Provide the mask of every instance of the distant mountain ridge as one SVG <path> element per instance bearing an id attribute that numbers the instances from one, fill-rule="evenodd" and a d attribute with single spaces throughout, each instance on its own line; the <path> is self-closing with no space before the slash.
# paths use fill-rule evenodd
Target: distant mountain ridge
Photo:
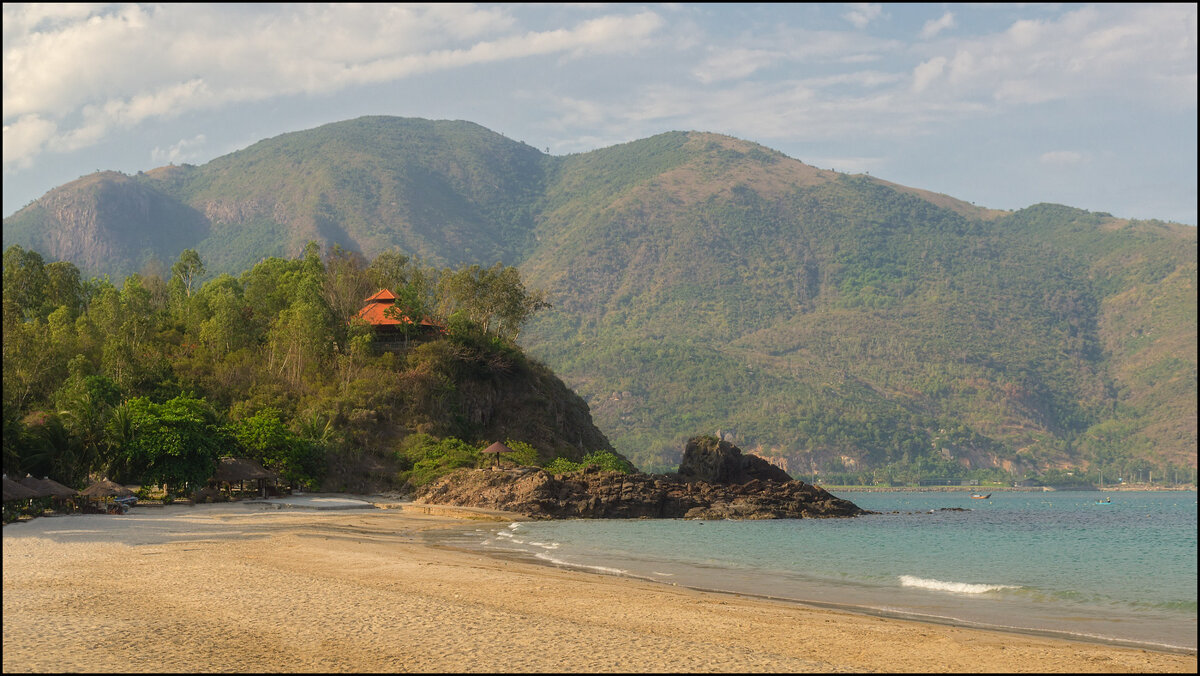
<path id="1" fill-rule="evenodd" d="M 371 255 L 395 247 L 436 265 L 503 262 L 519 266 L 532 286 L 548 289 L 554 307 L 534 320 L 521 341 L 589 401 L 595 418 L 617 450 L 645 469 L 671 467 L 688 437 L 722 428 L 744 449 L 783 457 L 793 475 L 916 465 L 934 473 L 954 466 L 999 467 L 1018 473 L 1054 465 L 1196 465 L 1196 228 L 1176 224 L 1126 220 L 1052 204 L 1007 213 L 871 177 L 820 170 L 763 146 L 714 133 L 674 132 L 581 154 L 555 157 L 469 122 L 366 117 L 270 138 L 201 166 L 162 167 L 132 176 L 102 171 L 57 188 L 4 221 L 4 243 L 36 249 L 50 260 L 71 260 L 87 273 L 129 274 L 151 259 L 170 263 L 184 247 L 198 249 L 212 274 L 242 270 L 265 256 L 293 256 L 311 239 Z"/>

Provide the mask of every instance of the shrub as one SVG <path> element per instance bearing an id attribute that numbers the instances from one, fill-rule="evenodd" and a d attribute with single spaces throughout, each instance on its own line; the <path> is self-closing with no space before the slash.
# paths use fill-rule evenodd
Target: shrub
<path id="1" fill-rule="evenodd" d="M 407 482 L 414 487 L 424 486 L 441 476 L 459 468 L 479 466 L 482 457 L 478 449 L 457 438 L 451 437 L 440 439 L 427 434 L 414 434 L 406 439 L 397 453 L 403 467 L 411 465 L 411 469 L 400 472 L 399 479 Z"/>
<path id="2" fill-rule="evenodd" d="M 630 473 L 634 467 L 627 461 L 609 451 L 600 450 L 590 453 L 584 456 L 581 462 L 574 462 L 564 457 L 558 457 L 545 465 L 544 469 L 552 474 L 562 474 L 580 471 L 589 466 L 593 466 L 603 471 L 614 471 L 624 473 Z"/>
<path id="3" fill-rule="evenodd" d="M 594 465 L 604 471 L 614 471 L 624 473 L 629 473 L 633 470 L 633 466 L 629 462 L 609 451 L 601 450 L 585 455 L 583 459 L 583 465 Z"/>
<path id="4" fill-rule="evenodd" d="M 563 474 L 580 471 L 585 467 L 583 464 L 574 462 L 564 457 L 559 456 L 545 465 L 544 469 L 551 474 Z"/>
<path id="5" fill-rule="evenodd" d="M 515 452 L 504 455 L 503 460 L 523 466 L 537 466 L 539 463 L 539 454 L 536 448 L 527 443 L 509 439 L 503 443 Z"/>

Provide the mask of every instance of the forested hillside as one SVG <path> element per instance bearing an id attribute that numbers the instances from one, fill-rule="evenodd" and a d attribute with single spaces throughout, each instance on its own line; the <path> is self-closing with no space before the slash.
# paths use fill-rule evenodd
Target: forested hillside
<path id="1" fill-rule="evenodd" d="M 484 463 L 480 449 L 502 440 L 516 451 L 512 461 L 562 467 L 587 459 L 607 465 L 629 467 L 590 420 L 586 405 L 542 364 L 527 358 L 512 341 L 529 317 L 545 306 L 540 293 L 527 290 L 515 268 L 467 266 L 456 270 L 423 267 L 392 251 L 370 261 L 334 246 L 323 255 L 313 242 L 295 259 L 268 258 L 236 276 L 221 274 L 201 284 L 206 265 L 194 250 L 185 250 L 166 278 L 155 274 L 128 276 L 119 289 L 104 278 L 83 279 L 70 261 L 46 263 L 38 253 L 13 246 L 5 251 L 3 263 L 3 356 L 4 470 L 12 476 L 49 476 L 80 488 L 90 475 L 146 485 L 167 484 L 174 495 L 196 490 L 211 476 L 219 455 L 255 458 L 296 485 L 355 491 L 420 485 L 451 469 Z M 356 316 L 365 299 L 380 289 L 391 289 L 398 298 L 388 310 L 398 322 L 395 334 L 382 336 Z M 412 318 L 439 317 L 424 327 Z"/>
<path id="2" fill-rule="evenodd" d="M 512 264 L 549 300 L 518 338 L 583 397 L 615 448 L 645 469 L 670 469 L 688 437 L 721 429 L 743 448 L 774 456 L 792 472 L 852 480 L 966 475 L 1014 478 L 1061 467 L 1127 475 L 1196 464 L 1196 229 L 1176 224 L 1122 219 L 1058 205 L 1037 205 L 1015 212 L 997 211 L 871 177 L 821 170 L 759 145 L 712 133 L 674 132 L 587 153 L 553 157 L 469 123 L 371 117 L 269 139 L 199 167 L 165 167 L 130 178 L 107 172 L 61 187 L 4 222 L 4 240 L 74 261 L 88 274 L 154 270 L 187 246 L 199 251 L 212 274 L 244 270 L 265 256 L 296 256 L 307 240 L 337 244 L 370 257 L 393 248 L 431 265 Z M 121 220 L 108 204 L 144 205 Z M 144 224 L 157 218 L 161 235 L 140 237 Z"/>

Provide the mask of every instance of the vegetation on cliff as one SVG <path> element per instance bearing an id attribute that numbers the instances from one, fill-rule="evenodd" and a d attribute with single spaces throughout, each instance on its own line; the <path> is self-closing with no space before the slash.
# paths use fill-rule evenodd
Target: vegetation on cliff
<path id="1" fill-rule="evenodd" d="M 586 405 L 543 365 L 526 357 L 512 340 L 532 314 L 546 306 L 540 293 L 528 290 L 515 270 L 504 266 L 434 269 L 391 251 L 369 261 L 335 246 L 325 254 L 313 243 L 297 259 L 267 258 L 235 277 L 224 273 L 201 284 L 206 265 L 194 250 L 184 251 L 166 278 L 155 274 L 131 274 L 119 288 L 106 278 L 84 279 L 72 262 L 45 263 L 39 254 L 14 245 L 4 252 L 3 344 L 4 470 L 11 475 L 36 474 L 80 487 L 90 473 L 128 482 L 169 485 L 176 493 L 205 482 L 220 454 L 254 458 L 297 484 L 344 491 L 421 484 L 451 469 L 485 462 L 478 451 L 494 440 L 506 440 L 527 464 L 575 462 L 593 453 L 618 460 L 605 436 L 591 424 Z M 365 298 L 384 287 L 399 297 L 394 316 L 427 316 L 446 328 L 382 345 L 371 326 L 354 318 Z"/>

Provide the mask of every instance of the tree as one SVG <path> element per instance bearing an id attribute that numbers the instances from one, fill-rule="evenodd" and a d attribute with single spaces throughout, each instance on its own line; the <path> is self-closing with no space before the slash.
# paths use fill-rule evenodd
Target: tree
<path id="1" fill-rule="evenodd" d="M 311 485 L 319 481 L 323 472 L 324 451 L 321 443 L 315 440 L 298 438 L 283 424 L 280 410 L 268 406 L 247 418 L 231 425 L 232 433 L 249 457 L 259 461 L 265 466 L 279 472 L 282 477 L 289 481 Z"/>
<path id="2" fill-rule="evenodd" d="M 243 296 L 252 313 L 252 321 L 259 325 L 260 330 L 265 332 L 275 317 L 290 305 L 293 295 L 294 279 L 298 266 L 295 262 L 276 257 L 271 257 L 259 262 L 240 276 Z"/>
<path id="3" fill-rule="evenodd" d="M 220 358 L 244 346 L 253 344 L 257 336 L 255 329 L 248 320 L 245 303 L 240 294 L 240 285 L 237 280 L 226 274 L 204 285 L 196 297 L 199 312 L 203 318 L 199 323 L 199 338 L 212 350 L 214 355 Z"/>
<path id="4" fill-rule="evenodd" d="M 454 271 L 446 270 L 440 275 L 438 288 L 439 314 L 449 317 L 459 313 L 480 326 L 485 333 L 511 340 L 516 339 L 522 326 L 538 311 L 550 306 L 543 291 L 529 292 L 525 287 L 516 268 L 511 266 L 507 267 L 498 262 L 489 269 L 474 265 Z"/>
<path id="5" fill-rule="evenodd" d="M 17 305 L 25 319 L 33 319 L 45 316 L 44 308 L 49 280 L 46 273 L 44 261 L 40 254 L 32 250 L 26 250 L 16 244 L 4 251 L 3 260 L 3 297 Z"/>
<path id="6" fill-rule="evenodd" d="M 50 347 L 46 322 L 36 319 L 26 321 L 17 303 L 5 295 L 3 302 L 3 397 L 5 406 L 13 406 L 18 410 L 26 410 L 27 406 L 46 397 L 54 387 L 56 367 L 63 366 Z"/>
<path id="7" fill-rule="evenodd" d="M 205 273 L 205 267 L 198 253 L 192 249 L 185 249 L 181 254 L 179 260 L 171 267 L 172 278 L 178 278 L 182 283 L 186 296 L 190 298 L 194 289 L 199 287 L 199 278 Z"/>
<path id="8" fill-rule="evenodd" d="M 60 416 L 52 413 L 40 415 L 26 422 L 24 433 L 24 454 L 21 460 L 21 467 L 25 472 L 39 476 L 49 476 L 65 484 L 80 485 L 86 475 L 83 463 L 79 462 L 82 449 L 78 438 L 72 435 Z"/>
<path id="9" fill-rule="evenodd" d="M 326 257 L 325 268 L 324 297 L 338 323 L 344 324 L 360 309 L 363 300 L 373 292 L 370 276 L 367 271 L 364 258 L 357 252 L 346 250 L 335 243 Z"/>
<path id="10" fill-rule="evenodd" d="M 145 397 L 132 398 L 126 405 L 129 418 L 130 433 L 119 452 L 132 478 L 144 484 L 165 484 L 176 492 L 191 486 L 203 484 L 215 471 L 216 461 L 222 450 L 230 445 L 231 439 L 217 422 L 215 412 L 205 400 L 180 395 L 162 404 L 155 404 Z"/>
<path id="11" fill-rule="evenodd" d="M 393 305 L 384 310 L 384 316 L 400 322 L 398 326 L 405 339 L 405 344 L 407 348 L 409 338 L 420 330 L 420 322 L 427 316 L 429 311 L 424 299 L 418 289 L 412 284 L 406 284 L 397 291 Z"/>
<path id="12" fill-rule="evenodd" d="M 333 337 L 328 309 L 320 302 L 300 300 L 280 314 L 270 333 L 269 342 L 269 365 L 294 387 L 300 385 L 305 374 L 311 370 L 320 370 L 332 355 Z"/>
<path id="13" fill-rule="evenodd" d="M 78 439 L 79 449 L 77 464 L 78 473 L 83 476 L 103 469 L 109 459 L 107 425 L 114 408 L 120 403 L 121 391 L 112 380 L 104 376 L 87 374 L 90 365 L 82 355 L 77 355 L 69 365 L 71 375 L 56 394 L 58 413 L 72 435 Z"/>
<path id="14" fill-rule="evenodd" d="M 45 270 L 47 278 L 46 297 L 46 307 L 51 308 L 66 307 L 69 317 L 73 320 L 80 315 L 86 301 L 84 289 L 78 268 L 72 263 L 65 261 L 57 261 L 46 266 Z"/>

